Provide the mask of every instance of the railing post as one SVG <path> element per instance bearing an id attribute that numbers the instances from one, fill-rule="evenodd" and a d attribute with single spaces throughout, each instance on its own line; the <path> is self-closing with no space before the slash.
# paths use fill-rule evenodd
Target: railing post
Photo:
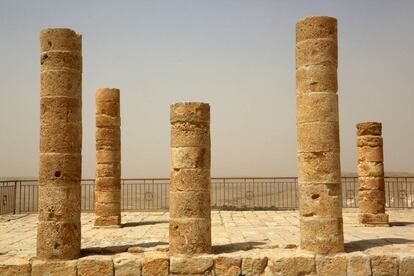
<path id="1" fill-rule="evenodd" d="M 17 189 L 17 181 L 15 181 L 14 184 L 14 195 L 13 210 L 13 214 L 16 214 L 16 209 L 17 195 L 17 191 L 16 193 Z"/>

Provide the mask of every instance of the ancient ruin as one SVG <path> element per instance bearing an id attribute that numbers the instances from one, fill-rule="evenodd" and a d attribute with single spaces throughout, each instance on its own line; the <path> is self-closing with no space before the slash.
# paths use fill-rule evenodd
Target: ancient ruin
<path id="1" fill-rule="evenodd" d="M 171 163 L 170 206 L 169 245 L 169 252 L 174 253 L 192 254 L 209 252 L 211 245 L 211 223 L 210 200 L 210 105 L 203 103 L 178 103 L 171 105 L 170 113 L 171 129 Z"/>
<path id="2" fill-rule="evenodd" d="M 296 84 L 297 106 L 297 136 L 300 230 L 300 248 L 323 254 L 344 251 L 343 222 L 342 217 L 339 133 L 337 83 L 337 20 L 331 17 L 319 16 L 311 16 L 298 21 L 296 25 Z"/>
<path id="3" fill-rule="evenodd" d="M 388 216 L 385 212 L 385 192 L 384 177 L 383 154 L 382 123 L 374 122 L 365 122 L 357 124 L 357 138 L 358 160 L 358 173 L 359 191 L 358 195 L 359 207 L 359 222 L 364 225 L 373 226 L 388 226 Z"/>
<path id="4" fill-rule="evenodd" d="M 80 184 L 81 176 L 82 121 L 81 111 L 82 101 L 81 95 L 82 69 L 81 36 L 70 29 L 43 29 L 40 34 L 41 55 L 40 60 L 41 64 L 40 121 L 40 150 L 38 228 L 37 235 L 37 257 L 51 259 L 71 259 L 80 256 L 81 234 L 80 214 L 81 200 L 81 188 Z"/>
<path id="5" fill-rule="evenodd" d="M 96 176 L 95 187 L 96 191 L 95 208 L 96 215 L 95 222 L 95 226 L 121 226 L 121 220 L 121 148 L 120 125 L 120 90 L 113 88 L 101 88 L 96 90 Z"/>

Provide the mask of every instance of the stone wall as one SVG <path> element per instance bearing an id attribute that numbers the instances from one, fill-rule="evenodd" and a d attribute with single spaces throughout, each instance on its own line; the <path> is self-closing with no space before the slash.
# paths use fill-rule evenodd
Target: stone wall
<path id="1" fill-rule="evenodd" d="M 407 254 L 369 254 L 361 252 L 349 253 L 340 253 L 328 256 L 302 252 L 295 249 L 273 248 L 275 249 L 257 249 L 212 255 L 207 254 L 194 257 L 172 256 L 165 252 L 159 251 L 148 251 L 141 253 L 130 253 L 126 252 L 113 255 L 96 255 L 84 257 L 77 260 L 64 261 L 60 260 L 40 260 L 36 259 L 31 261 L 17 260 L 4 264 L 0 264 L 0 275 L 63 275 L 70 276 L 115 275 L 119 276 L 134 275 L 154 276 L 171 275 L 221 275 L 226 276 L 275 275 L 279 276 L 304 275 L 339 276 L 343 275 L 362 276 L 378 275 L 399 276 L 412 276 L 414 269 L 414 256 Z"/>

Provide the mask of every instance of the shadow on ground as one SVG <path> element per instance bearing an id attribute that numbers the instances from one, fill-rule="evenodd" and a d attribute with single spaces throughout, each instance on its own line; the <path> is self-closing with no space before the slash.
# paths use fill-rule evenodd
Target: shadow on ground
<path id="1" fill-rule="evenodd" d="M 414 223 L 414 222 L 390 222 L 390 226 L 393 227 L 397 227 L 404 226 L 413 225 Z"/>
<path id="2" fill-rule="evenodd" d="M 147 248 L 157 247 L 165 245 L 169 245 L 168 244 L 167 242 L 146 242 L 148 243 L 143 243 L 131 244 L 115 246 L 99 247 L 93 247 L 85 248 L 81 250 L 81 256 L 96 255 L 110 255 L 119 253 L 126 252 L 131 248 L 133 248 L 136 250 L 142 248 L 142 251 Z"/>
<path id="3" fill-rule="evenodd" d="M 123 223 L 122 226 L 123 228 L 128 227 L 134 227 L 147 225 L 151 225 L 167 223 L 169 222 L 165 220 L 160 220 L 162 221 L 149 221 L 133 222 Z"/>
<path id="4" fill-rule="evenodd" d="M 229 253 L 243 250 L 244 251 L 252 249 L 261 246 L 259 245 L 264 245 L 267 243 L 261 242 L 243 242 L 241 243 L 233 243 L 222 245 L 216 245 L 212 246 L 212 253 L 216 254 L 225 253 Z"/>
<path id="5" fill-rule="evenodd" d="M 362 251 L 376 247 L 387 246 L 385 245 L 402 244 L 414 244 L 414 240 L 399 238 L 385 238 L 381 239 L 377 239 L 361 240 L 345 243 L 345 251 L 348 252 Z"/>

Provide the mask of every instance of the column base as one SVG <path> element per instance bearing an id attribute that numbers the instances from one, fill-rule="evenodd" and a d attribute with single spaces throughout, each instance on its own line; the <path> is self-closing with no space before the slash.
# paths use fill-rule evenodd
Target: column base
<path id="1" fill-rule="evenodd" d="M 94 227 L 95 228 L 118 228 L 122 227 L 121 221 L 121 217 L 119 216 L 112 216 L 104 217 L 98 216 L 95 218 Z"/>
<path id="2" fill-rule="evenodd" d="M 377 214 L 360 213 L 358 215 L 359 223 L 361 226 L 376 227 L 389 227 L 389 218 L 388 214 L 383 213 Z"/>

